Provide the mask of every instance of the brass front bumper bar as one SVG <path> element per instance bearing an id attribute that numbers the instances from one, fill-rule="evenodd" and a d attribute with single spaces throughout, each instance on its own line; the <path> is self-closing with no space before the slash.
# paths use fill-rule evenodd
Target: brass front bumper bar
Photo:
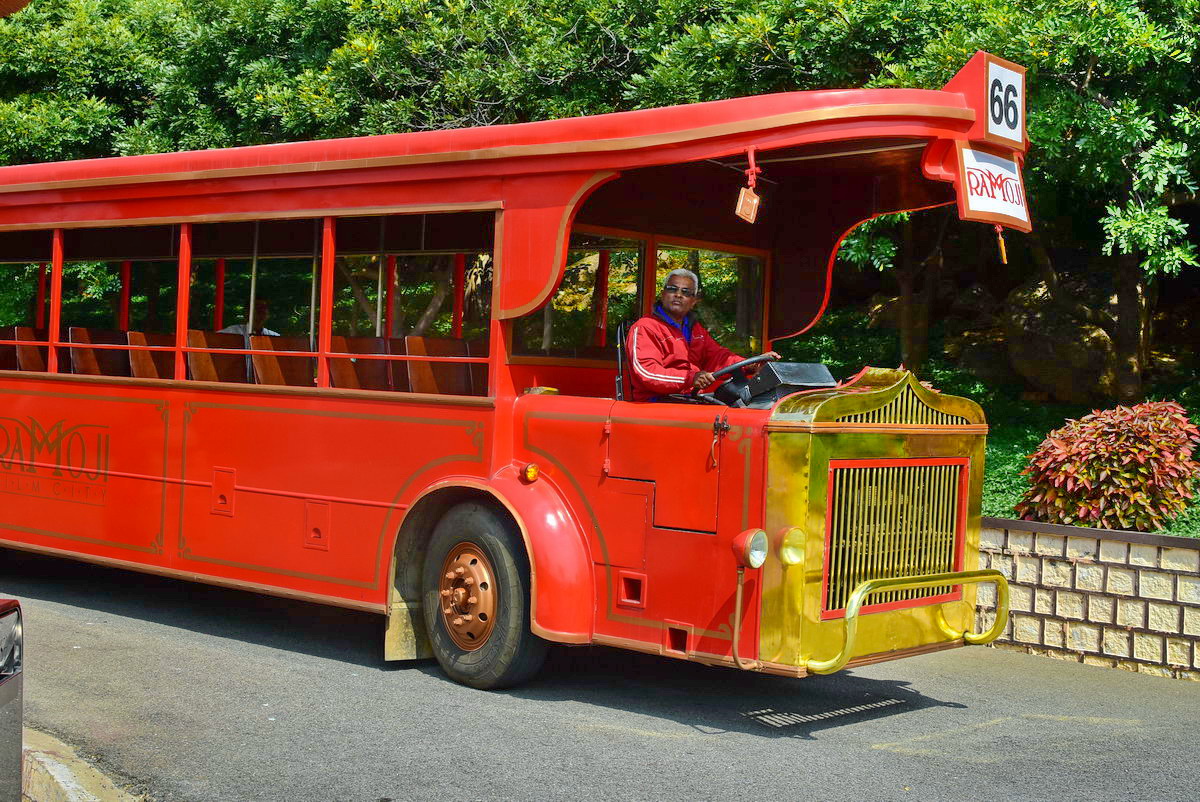
<path id="1" fill-rule="evenodd" d="M 803 665 L 810 673 L 827 674 L 840 670 L 849 662 L 855 648 L 860 610 L 868 596 L 889 591 L 921 589 L 942 586 L 993 582 L 997 587 L 996 617 L 992 626 L 982 634 L 956 630 L 948 625 L 939 606 L 937 612 L 938 627 L 952 640 L 962 639 L 969 644 L 984 644 L 995 640 L 1003 631 L 1007 622 L 1009 607 L 1009 588 L 1006 578 L 998 571 L 988 569 L 962 572 L 951 572 L 910 577 L 884 578 L 865 581 L 858 585 L 852 593 L 845 609 L 845 638 L 841 651 L 829 660 L 808 660 Z"/>

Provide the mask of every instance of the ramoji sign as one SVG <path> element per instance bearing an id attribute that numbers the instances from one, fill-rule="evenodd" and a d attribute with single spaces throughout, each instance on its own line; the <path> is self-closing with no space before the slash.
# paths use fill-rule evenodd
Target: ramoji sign
<path id="1" fill-rule="evenodd" d="M 1021 169 L 1027 145 L 1025 99 L 1025 72 L 1024 67 L 980 51 L 947 84 L 944 91 L 961 93 L 967 105 L 975 109 L 976 116 L 967 133 L 967 140 L 940 140 L 927 147 L 922 167 L 927 177 L 954 183 L 960 219 L 997 224 L 1028 232 L 1031 228 Z"/>
<path id="2" fill-rule="evenodd" d="M 960 179 L 958 189 L 963 219 L 988 221 L 1011 225 L 1018 228 L 1030 225 L 1019 161 L 987 151 L 960 145 L 957 149 L 960 162 Z"/>

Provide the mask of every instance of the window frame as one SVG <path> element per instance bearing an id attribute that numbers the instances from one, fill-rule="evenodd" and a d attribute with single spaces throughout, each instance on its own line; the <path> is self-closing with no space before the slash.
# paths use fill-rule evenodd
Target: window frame
<path id="1" fill-rule="evenodd" d="M 111 381 L 120 383 L 167 382 L 240 391 L 366 395 L 373 397 L 430 399 L 443 398 L 469 404 L 492 404 L 493 395 L 483 396 L 436 394 L 341 388 L 331 385 L 331 359 L 380 359 L 398 362 L 448 363 L 486 366 L 491 374 L 491 349 L 486 357 L 448 357 L 349 353 L 332 350 L 333 322 L 333 296 L 337 254 L 336 231 L 338 219 L 396 215 L 451 214 L 458 212 L 488 212 L 494 216 L 494 228 L 498 233 L 502 204 L 495 202 L 431 204 L 321 210 L 271 211 L 174 219 L 89 221 L 68 226 L 32 227 L 26 230 L 50 230 L 51 252 L 49 261 L 46 340 L 0 340 L 0 345 L 46 347 L 46 371 L 27 371 L 26 375 L 40 377 L 66 377 L 88 381 Z M 305 351 L 279 351 L 248 348 L 213 349 L 188 346 L 193 259 L 192 254 L 192 225 L 284 220 L 313 219 L 320 221 L 320 247 L 318 280 L 315 291 L 319 299 L 316 332 L 317 349 Z M 73 343 L 62 338 L 62 281 L 65 262 L 64 243 L 66 230 L 106 228 L 138 228 L 150 225 L 178 225 L 176 260 L 176 297 L 174 346 L 137 346 L 125 344 Z M 187 360 L 190 353 L 308 357 L 316 359 L 317 375 L 313 387 L 202 381 L 189 378 Z M 117 376 L 93 376 L 60 372 L 60 349 L 117 350 L 127 352 L 171 352 L 174 356 L 173 377 L 164 379 Z M 459 251 L 405 251 L 387 253 L 452 254 Z M 491 249 L 495 261 L 501 245 L 497 240 Z M 494 309 L 489 311 L 489 329 L 496 320 Z"/>
<path id="2" fill-rule="evenodd" d="M 761 259 L 763 266 L 761 323 L 763 334 L 763 351 L 771 351 L 771 340 L 767 338 L 770 303 L 771 272 L 773 265 L 773 251 L 712 241 L 693 239 L 613 227 L 580 224 L 571 226 L 570 232 L 596 236 L 602 236 L 633 240 L 641 243 L 643 255 L 641 262 L 641 316 L 652 314 L 654 300 L 659 294 L 656 271 L 647 269 L 652 255 L 656 261 L 659 247 L 706 250 L 734 256 L 743 256 Z M 508 327 L 506 340 L 507 363 L 512 365 L 551 366 L 618 369 L 617 360 L 556 356 L 517 355 L 513 353 L 513 327 Z M 553 294 L 546 303 L 553 303 Z M 561 287 L 561 279 L 554 291 Z"/>

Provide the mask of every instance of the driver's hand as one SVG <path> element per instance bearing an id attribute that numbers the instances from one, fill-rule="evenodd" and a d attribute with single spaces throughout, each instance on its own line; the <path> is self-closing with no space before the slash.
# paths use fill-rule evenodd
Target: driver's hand
<path id="1" fill-rule="evenodd" d="M 696 375 L 693 382 L 693 388 L 696 390 L 703 390 L 714 383 L 715 379 L 711 372 L 703 371 Z"/>
<path id="2" fill-rule="evenodd" d="M 777 361 L 781 359 L 781 355 L 775 351 L 769 351 L 761 355 L 770 357 L 772 361 Z M 756 375 L 762 368 L 765 362 L 760 362 L 751 366 L 751 375 Z"/>

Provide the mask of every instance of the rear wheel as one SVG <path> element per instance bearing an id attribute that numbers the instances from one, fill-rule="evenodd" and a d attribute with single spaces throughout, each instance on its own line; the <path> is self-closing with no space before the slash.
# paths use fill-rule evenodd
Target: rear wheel
<path id="1" fill-rule="evenodd" d="M 530 623 L 530 567 L 521 538 L 512 521 L 483 503 L 469 502 L 451 508 L 437 524 L 428 547 L 423 568 L 423 604 L 425 621 L 435 657 L 451 679 L 474 687 L 487 689 L 508 687 L 526 681 L 538 671 L 545 658 L 547 643 L 532 634 Z"/>

